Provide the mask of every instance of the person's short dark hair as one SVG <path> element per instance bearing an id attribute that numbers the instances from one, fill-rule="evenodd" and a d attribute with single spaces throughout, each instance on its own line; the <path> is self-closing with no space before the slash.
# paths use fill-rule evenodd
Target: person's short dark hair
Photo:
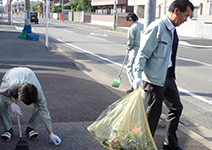
<path id="1" fill-rule="evenodd" d="M 174 1 L 173 1 L 169 7 L 169 12 L 174 12 L 175 8 L 179 8 L 180 12 L 186 12 L 188 6 L 189 7 L 190 7 L 193 12 L 194 8 L 194 7 L 192 3 L 188 0 L 176 0 Z"/>
<path id="2" fill-rule="evenodd" d="M 138 18 L 136 14 L 132 12 L 131 12 L 126 16 L 126 20 L 129 21 L 132 19 L 134 22 L 138 20 Z"/>
<path id="3" fill-rule="evenodd" d="M 38 96 L 38 92 L 37 89 L 33 84 L 29 83 L 24 83 L 24 85 L 23 83 L 19 89 L 19 94 L 21 101 L 27 105 L 29 105 L 35 102 L 36 102 Z"/>

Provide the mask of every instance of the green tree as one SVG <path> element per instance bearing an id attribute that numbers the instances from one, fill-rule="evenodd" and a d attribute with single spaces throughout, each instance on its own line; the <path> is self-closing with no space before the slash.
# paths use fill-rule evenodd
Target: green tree
<path id="1" fill-rule="evenodd" d="M 69 4 L 72 10 L 75 11 L 76 11 L 79 4 L 79 0 L 75 0 L 71 2 L 69 3 L 71 4 Z"/>
<path id="2" fill-rule="evenodd" d="M 70 2 L 70 6 L 73 11 L 81 11 L 90 12 L 94 9 L 93 8 L 91 5 L 91 0 L 75 0 L 72 2 Z"/>
<path id="3" fill-rule="evenodd" d="M 42 2 L 38 4 L 32 6 L 32 10 L 31 11 L 41 12 L 42 11 L 41 8 L 43 7 L 43 3 Z"/>
<path id="4" fill-rule="evenodd" d="M 91 5 L 91 0 L 79 0 L 81 1 L 80 4 L 82 5 L 82 9 L 86 12 L 90 12 L 94 9 L 93 8 Z"/>
<path id="5" fill-rule="evenodd" d="M 52 4 L 51 8 L 51 12 L 54 13 L 61 13 L 62 11 L 62 5 L 57 6 L 54 4 Z"/>
<path id="6" fill-rule="evenodd" d="M 66 5 L 64 5 L 63 8 L 66 9 L 70 9 L 70 6 Z"/>
<path id="7" fill-rule="evenodd" d="M 76 9 L 76 11 L 81 12 L 79 11 L 84 11 L 83 6 L 84 5 L 80 2 Z"/>

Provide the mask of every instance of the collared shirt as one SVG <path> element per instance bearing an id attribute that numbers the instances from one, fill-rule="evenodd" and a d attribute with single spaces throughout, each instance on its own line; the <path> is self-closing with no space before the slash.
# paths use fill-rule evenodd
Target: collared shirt
<path id="1" fill-rule="evenodd" d="M 166 18 L 168 22 L 168 24 L 167 24 L 170 29 L 171 29 L 172 35 L 172 44 L 171 44 L 173 47 L 174 33 L 175 27 L 174 26 L 168 17 L 167 15 Z M 171 46 L 169 59 L 168 68 L 172 67 L 172 62 L 171 58 L 172 52 L 172 48 Z"/>

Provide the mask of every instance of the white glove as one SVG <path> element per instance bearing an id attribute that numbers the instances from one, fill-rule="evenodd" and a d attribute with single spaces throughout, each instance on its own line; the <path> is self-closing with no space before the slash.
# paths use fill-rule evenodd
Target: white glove
<path id="1" fill-rule="evenodd" d="M 54 143 L 55 145 L 59 145 L 61 143 L 61 139 L 56 135 L 53 133 L 49 136 L 50 138 Z"/>
<path id="2" fill-rule="evenodd" d="M 22 115 L 22 113 L 19 106 L 15 103 L 12 103 L 10 106 L 13 113 L 15 113 L 16 115 L 20 114 L 18 115 Z"/>
<path id="3" fill-rule="evenodd" d="M 133 89 L 138 89 L 141 85 L 142 87 L 142 79 L 140 78 L 135 78 L 133 82 Z"/>

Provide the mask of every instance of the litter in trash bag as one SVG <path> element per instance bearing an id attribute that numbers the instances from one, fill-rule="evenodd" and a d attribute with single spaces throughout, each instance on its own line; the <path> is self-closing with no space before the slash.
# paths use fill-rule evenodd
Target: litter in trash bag
<path id="1" fill-rule="evenodd" d="M 22 34 L 19 34 L 18 38 L 25 39 L 26 39 L 26 32 L 24 35 L 24 33 L 20 33 Z"/>
<path id="2" fill-rule="evenodd" d="M 24 29 L 23 29 L 21 34 L 19 34 L 18 38 L 25 39 L 27 39 L 27 33 L 32 33 L 31 29 L 31 25 L 24 25 Z"/>
<path id="3" fill-rule="evenodd" d="M 24 30 L 23 28 L 22 33 L 32 33 L 31 29 L 31 25 L 24 25 Z"/>
<path id="4" fill-rule="evenodd" d="M 29 40 L 38 41 L 39 39 L 39 35 L 37 34 L 27 34 L 27 39 Z"/>
<path id="5" fill-rule="evenodd" d="M 148 123 L 145 110 L 141 96 L 142 86 L 136 90 L 128 95 L 119 99 L 104 110 L 94 123 L 87 128 L 91 135 L 101 143 L 101 145 L 111 150 L 157 150 L 157 148 L 151 134 Z"/>

